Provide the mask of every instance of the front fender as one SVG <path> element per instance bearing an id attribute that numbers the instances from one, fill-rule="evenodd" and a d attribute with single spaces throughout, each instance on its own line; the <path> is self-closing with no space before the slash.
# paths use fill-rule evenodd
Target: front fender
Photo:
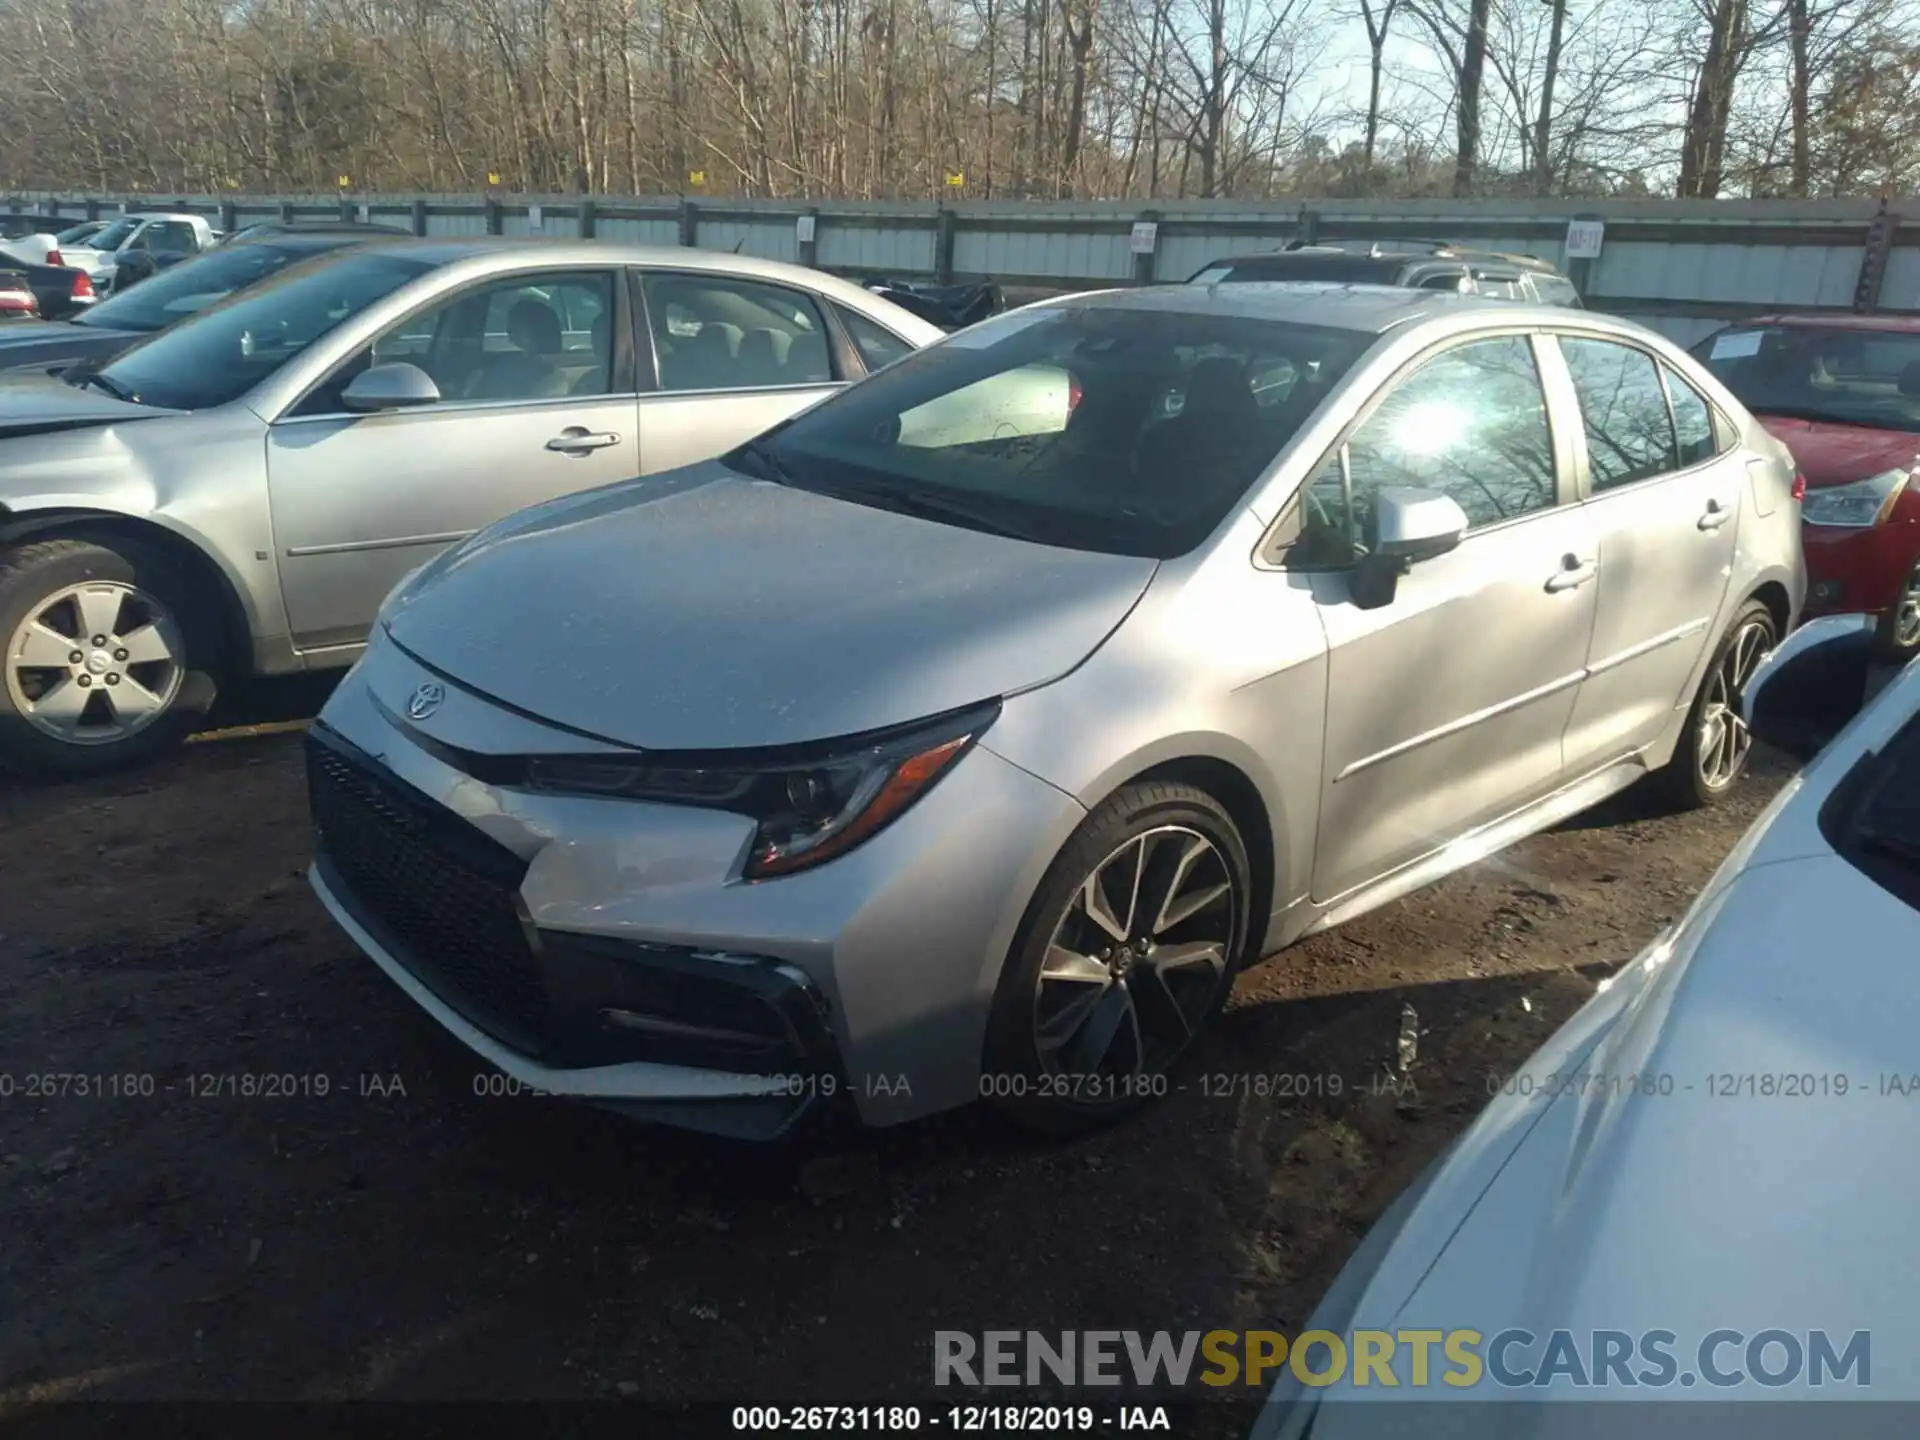
<path id="1" fill-rule="evenodd" d="M 152 530 L 155 543 L 195 554 L 223 579 L 236 620 L 245 627 L 248 661 L 260 652 L 260 641 L 286 635 L 285 614 L 279 588 L 265 470 L 265 426 L 241 407 L 15 438 L 0 443 L 0 538 L 15 540 L 93 520 Z"/>

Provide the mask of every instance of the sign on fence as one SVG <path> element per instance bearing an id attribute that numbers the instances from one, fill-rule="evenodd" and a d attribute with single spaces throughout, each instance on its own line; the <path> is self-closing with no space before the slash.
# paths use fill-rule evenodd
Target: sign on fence
<path id="1" fill-rule="evenodd" d="M 1569 223 L 1565 243 L 1564 258 L 1568 260 L 1597 259 L 1601 253 L 1604 237 L 1604 222 L 1597 220 L 1574 220 Z"/>
<path id="2" fill-rule="evenodd" d="M 798 243 L 803 244 L 813 243 L 816 236 L 816 216 L 809 214 L 804 214 L 797 217 L 796 222 L 796 238 Z"/>
<path id="3" fill-rule="evenodd" d="M 1150 255 L 1154 253 L 1157 245 L 1157 222 L 1149 221 L 1141 221 L 1133 224 L 1129 239 L 1130 254 L 1139 255 Z"/>

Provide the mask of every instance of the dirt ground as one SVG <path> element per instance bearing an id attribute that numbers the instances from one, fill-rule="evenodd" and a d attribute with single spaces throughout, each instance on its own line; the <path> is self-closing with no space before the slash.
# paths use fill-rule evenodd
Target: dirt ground
<path id="1" fill-rule="evenodd" d="M 476 1096 L 477 1067 L 333 929 L 300 878 L 308 842 L 298 736 L 284 733 L 198 743 L 162 765 L 104 781 L 0 789 L 0 1403 L 33 1398 L 647 1399 L 856 1403 L 929 1398 L 935 1329 L 1298 1327 L 1365 1226 L 1559 1021 L 1681 908 L 1788 772 L 1767 762 L 1721 811 L 1662 818 L 1637 794 L 1247 972 L 1200 1068 L 1207 1075 L 1339 1077 L 1341 1098 L 1205 1093 L 1197 1079 L 1156 1110 L 1081 1143 L 1034 1142 L 973 1111 L 876 1134 L 817 1129 L 767 1149 L 654 1130 L 559 1101 Z M 1363 1093 L 1392 1062 L 1404 1005 L 1419 1017 L 1418 1096 Z M 282 1076 L 283 1096 L 205 1092 L 244 1074 Z M 70 1077 L 64 1097 L 28 1094 L 34 1074 Z M 273 697 L 292 714 L 312 713 L 312 688 Z"/>

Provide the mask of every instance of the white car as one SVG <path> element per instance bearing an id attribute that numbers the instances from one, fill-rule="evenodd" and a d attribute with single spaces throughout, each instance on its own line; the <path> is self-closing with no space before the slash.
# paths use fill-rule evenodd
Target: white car
<path id="1" fill-rule="evenodd" d="M 141 212 L 123 215 L 81 242 L 60 247 L 61 263 L 86 271 L 97 290 L 104 294 L 112 288 L 119 266 L 119 254 L 133 249 L 193 255 L 213 247 L 218 234 L 204 217 L 188 212 Z"/>
<path id="2" fill-rule="evenodd" d="M 67 263 L 63 248 L 84 246 L 111 222 L 105 221 L 87 221 L 66 228 L 56 233 L 42 231 L 0 240 L 0 258 L 35 265 L 61 265 Z"/>
<path id="3" fill-rule="evenodd" d="M 1920 1250 L 1911 1213 L 1920 1185 L 1920 771 L 1920 663 L 1907 665 L 1866 708 L 1873 622 L 1855 615 L 1812 622 L 1778 646 L 1744 687 L 1744 716 L 1754 735 L 1813 760 L 1770 804 L 1678 922 L 1614 977 L 1512 1077 L 1493 1077 L 1489 1108 L 1373 1228 L 1307 1325 L 1364 1345 L 1397 1375 L 1397 1389 L 1350 1367 L 1330 1384 L 1306 1385 L 1291 1373 L 1272 1394 L 1254 1432 L 1262 1440 L 1337 1440 L 1386 1435 L 1450 1436 L 1849 1435 L 1908 1433 L 1920 1393 Z M 1459 1358 L 1434 1341 L 1427 1385 L 1413 1383 L 1404 1337 L 1425 1329 L 1461 1337 Z M 1310 1347 L 1309 1376 L 1329 1373 L 1329 1351 Z"/>

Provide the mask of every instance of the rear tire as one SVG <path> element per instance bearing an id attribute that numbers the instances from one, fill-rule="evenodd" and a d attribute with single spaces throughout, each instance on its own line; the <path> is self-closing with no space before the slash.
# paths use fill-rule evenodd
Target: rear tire
<path id="1" fill-rule="evenodd" d="M 1740 709 L 1741 689 L 1761 660 L 1778 641 L 1777 628 L 1771 610 L 1758 600 L 1745 603 L 1713 653 L 1688 715 L 1685 729 L 1669 764 L 1657 776 L 1671 806 L 1683 810 L 1697 809 L 1723 801 L 1745 770 L 1751 755 L 1752 738 Z"/>
<path id="2" fill-rule="evenodd" d="M 1193 785 L 1153 782 L 1127 785 L 1094 810 L 1063 847 L 1037 889 L 1000 977 L 989 1021 L 980 1091 L 1020 1124 L 1054 1136 L 1080 1133 L 1111 1123 L 1160 1097 L 1224 1001 L 1249 945 L 1252 887 L 1245 843 L 1223 805 Z"/>
<path id="3" fill-rule="evenodd" d="M 1920 562 L 1918 560 L 1903 582 L 1893 604 L 1881 615 L 1877 635 L 1877 648 L 1881 659 L 1894 665 L 1904 665 L 1920 653 Z"/>
<path id="4" fill-rule="evenodd" d="M 0 750 L 0 767 L 38 779 L 100 774 L 136 763 L 179 743 L 203 718 L 217 691 L 215 627 L 172 559 L 153 548 L 115 537 L 98 541 L 72 537 L 31 542 L 0 553 Z"/>

